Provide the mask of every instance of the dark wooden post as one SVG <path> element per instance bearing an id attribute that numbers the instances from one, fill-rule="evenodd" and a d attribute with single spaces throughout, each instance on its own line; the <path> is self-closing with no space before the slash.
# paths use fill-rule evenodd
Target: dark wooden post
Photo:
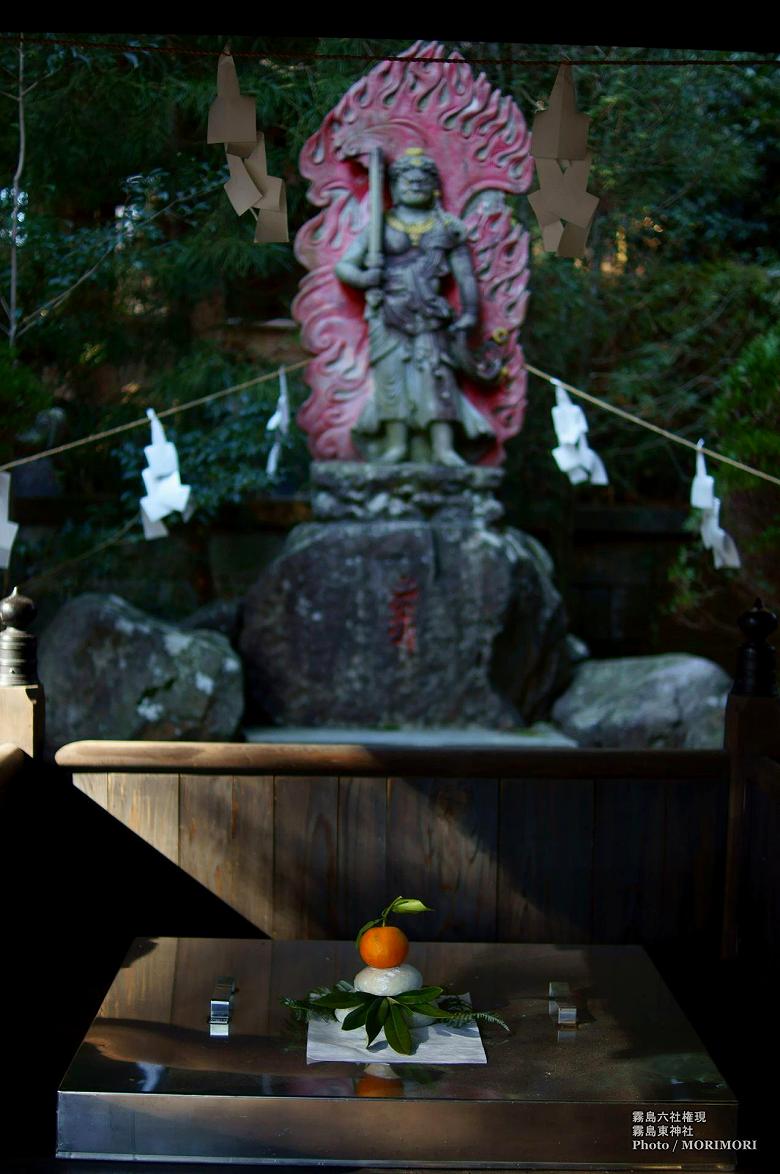
<path id="1" fill-rule="evenodd" d="M 37 638 L 27 630 L 37 614 L 34 603 L 14 589 L 11 595 L 0 601 L 0 701 L 0 743 L 12 743 L 31 757 L 39 757 L 42 750 L 45 717 L 43 688 L 37 677 Z"/>
<path id="2" fill-rule="evenodd" d="M 757 599 L 752 608 L 740 617 L 739 624 L 745 639 L 738 652 L 735 679 L 726 707 L 725 746 L 730 756 L 730 777 L 722 947 L 723 958 L 736 957 L 739 945 L 739 895 L 744 850 L 745 808 L 749 788 L 756 786 L 759 764 L 763 756 L 780 756 L 780 711 L 775 666 L 775 651 L 767 641 L 777 627 L 777 617 Z"/>

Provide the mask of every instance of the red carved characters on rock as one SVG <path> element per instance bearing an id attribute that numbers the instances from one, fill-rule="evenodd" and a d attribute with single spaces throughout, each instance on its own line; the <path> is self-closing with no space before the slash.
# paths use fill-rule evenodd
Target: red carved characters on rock
<path id="1" fill-rule="evenodd" d="M 388 633 L 391 643 L 407 654 L 413 654 L 417 648 L 416 611 L 420 593 L 419 585 L 413 577 L 402 576 L 395 585 L 390 602 L 390 614 L 388 626 Z"/>

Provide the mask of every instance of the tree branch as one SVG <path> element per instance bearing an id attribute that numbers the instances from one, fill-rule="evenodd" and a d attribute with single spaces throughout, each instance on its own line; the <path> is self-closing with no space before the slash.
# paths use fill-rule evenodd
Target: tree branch
<path id="1" fill-rule="evenodd" d="M 30 84 L 24 91 L 22 96 L 24 97 L 42 83 L 54 76 L 61 71 L 63 67 L 61 66 L 51 70 Z"/>
<path id="2" fill-rule="evenodd" d="M 59 72 L 59 66 L 25 87 L 24 80 L 25 57 L 24 52 L 24 34 L 20 34 L 18 56 L 17 95 L 12 95 L 2 91 L 2 95 L 16 101 L 18 108 L 19 142 L 17 164 L 13 178 L 10 242 L 10 281 L 8 303 L 0 294 L 0 301 L 9 321 L 9 327 L 6 333 L 9 340 L 9 346 L 13 347 L 17 337 L 23 331 L 26 318 L 17 328 L 18 304 L 19 226 L 22 195 L 21 180 L 25 164 L 26 148 L 25 97 L 41 83 Z"/>
<path id="3" fill-rule="evenodd" d="M 18 56 L 19 63 L 18 76 L 18 102 L 19 146 L 17 164 L 13 179 L 12 220 L 10 238 L 9 330 L 8 334 L 10 347 L 14 345 L 17 332 L 16 326 L 17 312 L 18 280 L 18 225 L 21 202 L 21 178 L 25 164 L 26 134 L 24 100 L 24 46 L 22 33 L 20 37 Z"/>
<path id="4" fill-rule="evenodd" d="M 116 245 L 113 241 L 100 257 L 67 288 L 53 298 L 39 306 L 35 311 L 25 317 L 20 324 L 17 334 L 20 336 L 33 326 L 37 324 L 41 318 L 46 316 L 49 311 L 54 311 L 64 301 L 85 281 L 94 274 L 101 264 L 114 252 Z"/>
<path id="5" fill-rule="evenodd" d="M 69 287 L 38 307 L 23 319 L 16 333 L 20 336 L 34 326 L 40 323 L 42 317 L 46 317 L 49 311 L 53 312 L 85 281 L 94 274 L 102 263 L 115 251 L 117 243 L 114 238 L 109 245 L 97 260 L 74 281 Z M 169 212 L 179 203 L 190 196 L 180 196 L 170 202 L 147 218 L 145 224 L 150 222 Z M 206 187 L 202 194 L 206 194 L 222 186 L 221 182 Z"/>

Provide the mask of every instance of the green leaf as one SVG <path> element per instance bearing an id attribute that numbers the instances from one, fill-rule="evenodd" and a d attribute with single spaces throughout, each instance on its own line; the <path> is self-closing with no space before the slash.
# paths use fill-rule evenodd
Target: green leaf
<path id="1" fill-rule="evenodd" d="M 369 1047 L 385 1024 L 388 1014 L 388 1010 L 389 1004 L 386 998 L 379 999 L 374 997 L 368 1011 L 366 1020 L 367 1042 Z"/>
<path id="2" fill-rule="evenodd" d="M 472 1011 L 472 1005 L 457 995 L 446 995 L 440 1001 L 441 1007 L 451 1013 L 464 1014 L 470 1014 Z"/>
<path id="3" fill-rule="evenodd" d="M 352 993 L 344 992 L 336 992 L 331 994 L 320 997 L 313 1001 L 317 1006 L 332 1009 L 343 1009 L 356 1007 L 362 1004 L 366 997 L 365 993 L 357 992 Z"/>
<path id="4" fill-rule="evenodd" d="M 373 1002 L 366 1000 L 347 1015 L 341 1024 L 342 1030 L 349 1031 L 364 1026 Z"/>
<path id="5" fill-rule="evenodd" d="M 356 946 L 359 947 L 360 940 L 364 933 L 369 929 L 382 924 L 382 918 L 378 918 L 365 923 L 358 932 L 355 941 Z"/>
<path id="6" fill-rule="evenodd" d="M 474 1021 L 484 1022 L 499 1026 L 509 1033 L 510 1029 L 506 1022 L 501 1017 L 494 1013 L 483 1011 L 473 1011 L 471 1017 Z"/>
<path id="7" fill-rule="evenodd" d="M 493 1012 L 475 1010 L 471 1005 L 459 996 L 446 996 L 440 1000 L 440 1007 L 447 1012 L 452 1025 L 458 1027 L 474 1021 L 489 1023 L 500 1027 L 509 1033 L 510 1028 L 502 1018 Z"/>
<path id="8" fill-rule="evenodd" d="M 448 1020 L 453 1027 L 461 1027 L 472 1022 L 483 1022 L 498 1026 L 507 1032 L 511 1031 L 509 1027 L 501 1017 L 492 1012 L 476 1011 L 467 1006 L 464 1010 L 448 1011 Z"/>
<path id="9" fill-rule="evenodd" d="M 442 1019 L 451 1019 L 451 1013 L 443 1009 L 432 1003 L 421 1003 L 412 1005 L 409 1009 L 416 1013 Z"/>
<path id="10" fill-rule="evenodd" d="M 396 1003 L 391 1003 L 388 1018 L 385 1024 L 385 1033 L 387 1041 L 394 1050 L 400 1054 L 409 1055 L 414 1051 L 406 1015 L 410 1013 L 403 1007 Z"/>
<path id="11" fill-rule="evenodd" d="M 333 1020 L 336 1017 L 333 1011 L 325 1008 L 319 1009 L 316 1002 L 297 1000 L 287 997 L 282 997 L 280 1001 L 287 1008 L 291 1011 L 293 1018 L 299 1021 L 303 1020 L 308 1021 L 313 1018 L 317 1018 Z"/>
<path id="12" fill-rule="evenodd" d="M 418 899 L 398 897 L 394 900 L 389 908 L 389 913 L 399 913 L 414 914 L 433 910 Z"/>
<path id="13" fill-rule="evenodd" d="M 394 996 L 395 1000 L 403 1003 L 432 1002 L 442 994 L 444 988 L 433 986 L 429 986 L 406 992 Z"/>

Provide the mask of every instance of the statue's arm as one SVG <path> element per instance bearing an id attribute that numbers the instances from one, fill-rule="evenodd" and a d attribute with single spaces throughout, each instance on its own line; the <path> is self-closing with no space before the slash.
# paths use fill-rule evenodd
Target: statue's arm
<path id="1" fill-rule="evenodd" d="M 379 267 L 364 268 L 364 264 L 368 249 L 368 235 L 365 231 L 352 244 L 335 266 L 335 273 L 344 283 L 359 289 L 368 289 L 381 285 L 382 271 Z"/>
<path id="2" fill-rule="evenodd" d="M 461 307 L 461 315 L 453 325 L 452 329 L 459 330 L 469 330 L 476 325 L 479 317 L 479 289 L 474 273 L 470 255 L 467 245 L 463 241 L 450 253 L 450 266 L 459 292 Z"/>

